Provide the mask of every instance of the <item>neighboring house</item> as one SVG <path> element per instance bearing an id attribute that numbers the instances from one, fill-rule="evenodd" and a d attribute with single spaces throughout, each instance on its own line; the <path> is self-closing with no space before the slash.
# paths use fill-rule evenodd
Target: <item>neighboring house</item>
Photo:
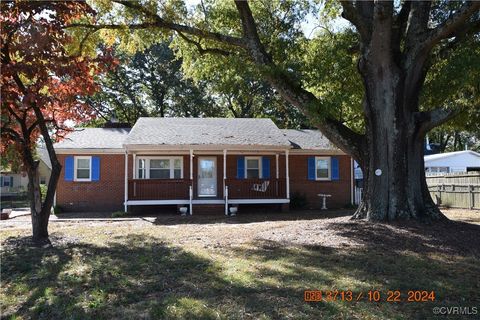
<path id="1" fill-rule="evenodd" d="M 26 172 L 12 172 L 8 170 L 2 170 L 0 177 L 1 194 L 5 196 L 6 195 L 14 195 L 20 192 L 26 191 L 28 187 L 28 177 Z M 48 184 L 50 178 L 51 170 L 51 165 L 47 150 L 42 147 L 37 147 L 37 154 L 40 161 L 39 166 L 40 184 Z"/>
<path id="2" fill-rule="evenodd" d="M 37 149 L 37 153 L 39 157 L 40 162 L 39 166 L 40 184 L 44 184 L 48 185 L 50 179 L 51 171 L 51 165 L 50 158 L 46 149 L 47 148 L 42 147 L 38 147 Z"/>
<path id="3" fill-rule="evenodd" d="M 2 196 L 12 196 L 27 190 L 28 183 L 28 179 L 27 175 L 23 172 L 19 173 L 12 172 L 8 170 L 4 170 L 6 171 L 1 171 L 0 176 L 0 188 Z"/>
<path id="4" fill-rule="evenodd" d="M 269 119 L 198 118 L 140 118 L 132 129 L 106 128 L 87 128 L 72 133 L 62 142 L 54 145 L 63 169 L 62 177 L 57 187 L 56 204 L 66 210 L 125 210 L 131 206 L 158 205 L 169 205 L 186 206 L 191 211 L 200 206 L 220 206 L 226 210 L 229 206 L 266 204 L 288 206 L 291 194 L 295 192 L 304 195 L 312 208 L 318 208 L 322 205 L 318 193 L 332 194 L 326 204 L 332 208 L 343 207 L 352 203 L 352 159 L 334 146 L 320 133 L 314 130 L 281 130 Z"/>
<path id="5" fill-rule="evenodd" d="M 432 174 L 437 173 L 452 173 L 457 172 L 480 171 L 480 154 L 476 152 L 469 150 L 464 151 L 452 152 L 425 156 L 424 158 L 425 166 L 425 171 Z"/>

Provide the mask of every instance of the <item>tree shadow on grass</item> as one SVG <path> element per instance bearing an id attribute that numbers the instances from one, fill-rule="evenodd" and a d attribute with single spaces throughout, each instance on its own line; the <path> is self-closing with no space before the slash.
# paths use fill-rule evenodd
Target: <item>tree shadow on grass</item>
<path id="1" fill-rule="evenodd" d="M 251 211 L 242 212 L 242 211 L 235 216 L 226 216 L 221 213 L 211 214 L 195 214 L 191 216 L 169 215 L 165 215 L 157 216 L 153 223 L 157 225 L 172 225 L 195 224 L 241 224 L 261 222 L 309 220 L 328 219 L 339 217 L 350 216 L 354 213 L 350 210 L 331 210 L 327 211 L 313 210 L 311 211 L 274 212 L 262 213 Z"/>
<path id="2" fill-rule="evenodd" d="M 434 226 L 427 232 L 418 226 L 365 225 L 363 229 L 356 223 L 346 221 L 342 223 L 333 223 L 328 227 L 361 245 L 357 247 L 339 248 L 320 244 L 305 246 L 265 240 L 225 249 L 197 251 L 193 248 L 182 248 L 146 235 L 112 236 L 107 243 L 93 244 L 80 239 L 52 236 L 54 247 L 41 250 L 22 244 L 25 239 L 7 239 L 2 247 L 2 306 L 4 319 L 15 316 L 39 319 L 219 319 L 345 318 L 384 318 L 413 319 L 431 318 L 433 305 L 478 305 L 478 258 L 474 252 L 465 251 L 455 242 L 451 243 L 440 238 L 452 225 Z M 351 290 L 356 293 L 379 289 L 383 300 L 377 303 L 365 301 L 304 303 L 303 298 L 304 289 L 331 290 Z M 401 290 L 403 299 L 411 289 L 435 290 L 437 297 L 436 303 L 385 303 L 387 290 Z M 457 224 L 453 229 L 473 235 L 479 229 Z"/>
<path id="3" fill-rule="evenodd" d="M 303 288 L 281 288 L 266 284 L 260 287 L 247 285 L 225 275 L 221 263 L 168 244 L 157 239 L 142 235 L 128 235 L 113 238 L 108 243 L 96 245 L 79 241 L 57 241 L 52 236 L 54 247 L 42 249 L 26 246 L 27 238 L 6 239 L 2 254 L 2 273 L 3 319 L 16 317 L 42 319 L 190 319 L 254 319 L 262 317 L 275 319 L 282 318 L 293 298 L 298 304 L 296 314 L 305 317 L 311 312 L 321 314 L 323 309 L 333 312 L 334 308 L 321 304 L 311 307 L 303 305 Z M 19 241 L 21 245 L 11 245 Z"/>
<path id="4" fill-rule="evenodd" d="M 477 306 L 480 302 L 478 294 L 480 267 L 476 258 L 472 256 L 459 257 L 455 256 L 437 257 L 421 253 L 393 250 L 373 246 L 347 249 L 326 247 L 320 245 L 308 246 L 287 246 L 269 241 L 259 241 L 250 247 L 235 248 L 235 255 L 247 256 L 257 261 L 261 267 L 257 269 L 257 273 L 263 275 L 257 281 L 261 284 L 264 279 L 275 279 L 285 287 L 302 286 L 306 289 L 322 290 L 326 299 L 325 290 L 351 290 L 353 294 L 353 302 L 341 301 L 341 296 L 337 296 L 337 301 L 326 302 L 337 307 L 334 318 L 369 318 L 376 317 L 386 319 L 433 319 L 432 307 L 437 306 Z M 421 290 L 434 291 L 436 300 L 432 302 L 406 302 L 409 290 Z M 388 291 L 400 290 L 402 302 L 387 302 Z M 368 301 L 369 290 L 379 290 L 382 299 L 378 302 Z M 360 291 L 364 294 L 359 302 L 355 301 Z M 399 241 L 405 240 L 399 237 Z"/>

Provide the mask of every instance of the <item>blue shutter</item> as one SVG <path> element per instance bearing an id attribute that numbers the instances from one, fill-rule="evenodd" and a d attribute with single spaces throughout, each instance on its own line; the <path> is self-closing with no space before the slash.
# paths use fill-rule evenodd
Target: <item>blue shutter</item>
<path id="1" fill-rule="evenodd" d="M 308 157 L 308 180 L 315 180 L 316 175 L 315 174 L 315 157 Z"/>
<path id="2" fill-rule="evenodd" d="M 265 179 L 270 179 L 270 159 L 267 157 L 262 157 L 262 178 Z"/>
<path id="3" fill-rule="evenodd" d="M 14 180 L 13 176 L 10 176 L 10 187 L 13 187 L 13 182 Z"/>
<path id="4" fill-rule="evenodd" d="M 339 174 L 339 162 L 338 158 L 334 157 L 332 157 L 331 160 L 331 180 L 338 180 L 340 179 Z"/>
<path id="5" fill-rule="evenodd" d="M 242 157 L 238 157 L 237 162 L 237 179 L 244 179 L 245 177 L 245 157 L 241 156 Z"/>
<path id="6" fill-rule="evenodd" d="M 4 177 L 2 175 L 0 178 L 0 187 L 1 187 L 5 186 L 3 185 L 3 181 Z"/>
<path id="7" fill-rule="evenodd" d="M 100 158 L 96 156 L 93 156 L 92 159 L 91 164 L 92 162 L 92 173 L 91 175 L 92 179 L 90 180 L 95 181 L 99 181 L 100 179 Z"/>
<path id="8" fill-rule="evenodd" d="M 67 181 L 73 181 L 74 175 L 74 157 L 72 156 L 67 156 L 65 159 L 65 165 L 64 169 L 65 171 L 64 176 L 64 180 Z"/>

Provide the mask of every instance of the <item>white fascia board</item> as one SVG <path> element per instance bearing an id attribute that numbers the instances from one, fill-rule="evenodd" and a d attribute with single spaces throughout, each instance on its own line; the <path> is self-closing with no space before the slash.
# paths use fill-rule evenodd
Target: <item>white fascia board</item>
<path id="1" fill-rule="evenodd" d="M 291 149 L 290 151 L 290 155 L 347 155 L 346 153 L 338 149 L 334 149 L 330 150 L 324 149 L 319 150 L 311 149 Z"/>
<path id="2" fill-rule="evenodd" d="M 156 145 L 128 144 L 124 144 L 123 147 L 130 151 L 134 151 L 138 152 L 143 151 L 162 151 L 166 150 L 171 151 L 187 151 L 192 150 L 201 151 L 220 151 L 223 155 L 223 150 L 236 151 L 268 150 L 273 151 L 282 151 L 292 146 L 272 145 L 273 146 L 265 145 L 200 145 Z"/>
<path id="3" fill-rule="evenodd" d="M 121 148 L 70 148 L 66 149 L 55 149 L 56 154 L 124 154 L 125 150 Z"/>

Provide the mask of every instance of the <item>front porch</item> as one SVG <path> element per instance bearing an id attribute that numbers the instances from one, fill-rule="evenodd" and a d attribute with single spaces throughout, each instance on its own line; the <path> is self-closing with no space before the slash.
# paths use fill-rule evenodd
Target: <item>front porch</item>
<path id="1" fill-rule="evenodd" d="M 245 204 L 289 204 L 288 150 L 281 152 L 234 152 L 228 153 L 227 150 L 203 152 L 196 153 L 191 149 L 188 154 L 173 151 L 146 155 L 139 152 L 126 153 L 125 178 L 125 211 L 131 206 L 156 205 L 170 205 L 187 206 L 189 214 L 193 213 L 195 205 L 223 205 L 225 209 L 225 214 L 228 214 L 229 206 Z M 128 161 L 129 157 L 133 163 L 130 167 Z"/>

